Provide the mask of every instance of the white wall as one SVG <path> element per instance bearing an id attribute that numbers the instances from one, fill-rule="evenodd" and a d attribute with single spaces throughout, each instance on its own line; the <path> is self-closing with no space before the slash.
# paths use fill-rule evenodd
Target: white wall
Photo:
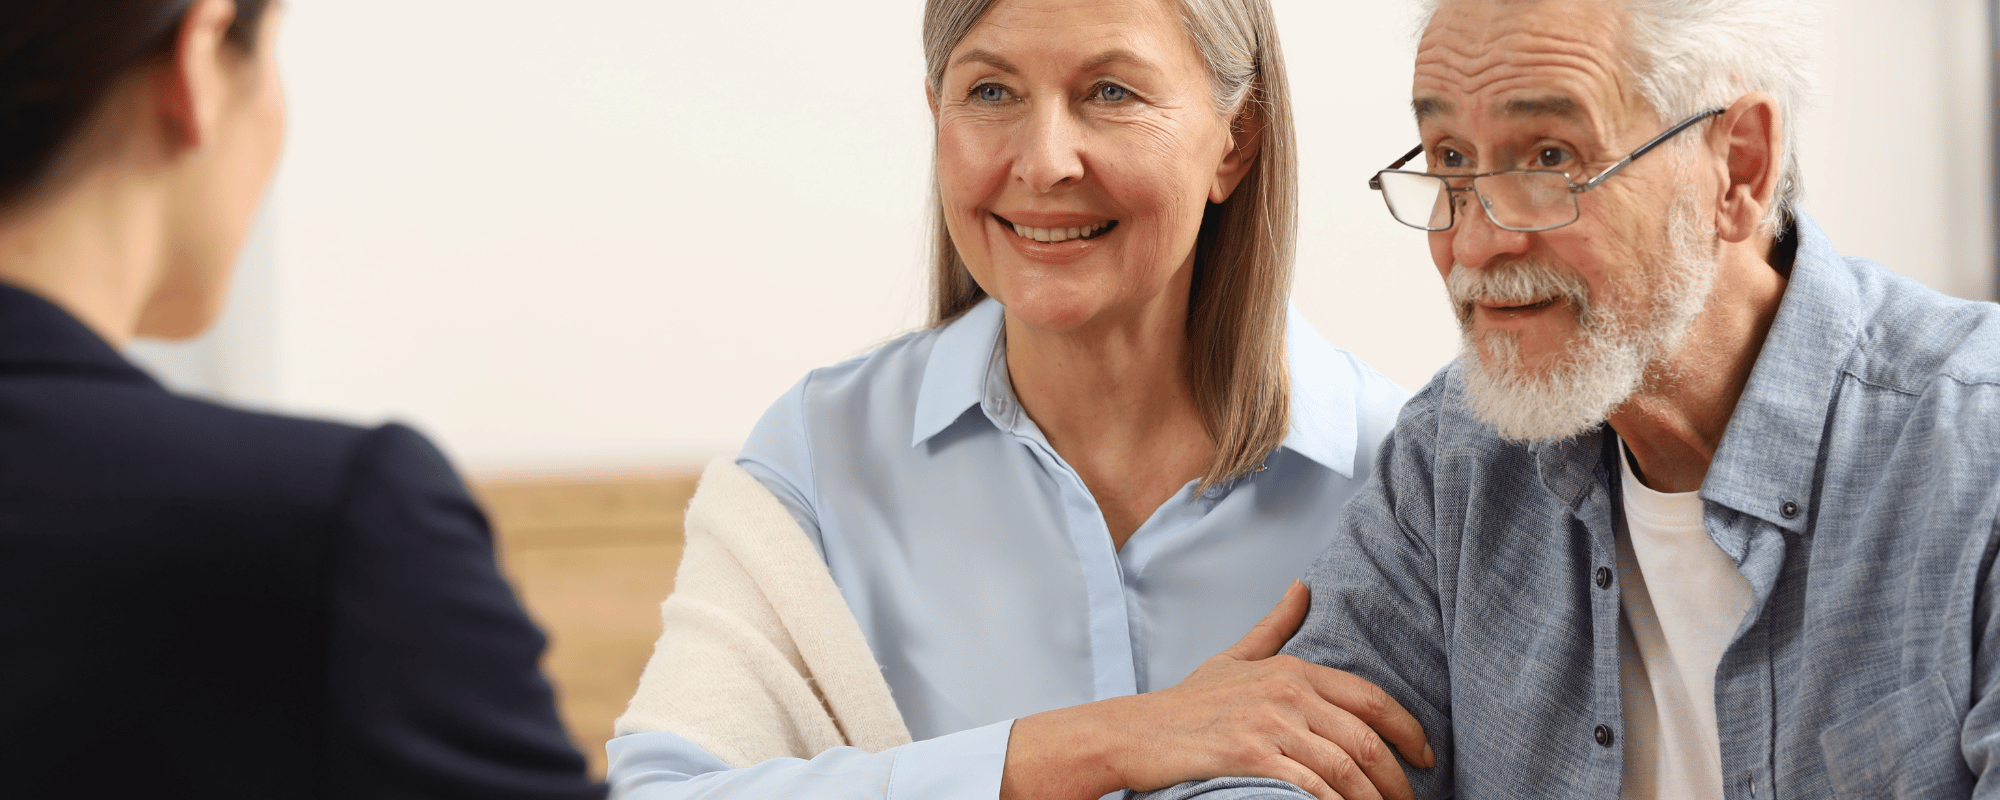
<path id="1" fill-rule="evenodd" d="M 1805 205 L 1844 253 L 1872 258 L 1945 292 L 1985 300 L 1995 296 L 1993 140 L 1987 4 L 1964 0 L 1841 0 L 1829 4 L 1820 27 L 1820 103 L 1805 116 L 1801 145 L 1806 194 Z"/>
<path id="2" fill-rule="evenodd" d="M 734 448 L 768 403 L 810 368 L 853 355 L 921 321 L 929 123 L 922 97 L 918 1 L 741 0 L 729 3 L 588 0 L 566 3 L 290 2 L 282 46 L 293 110 L 289 152 L 226 324 L 195 347 L 143 349 L 181 384 L 264 406 L 364 421 L 399 417 L 433 434 L 470 471 L 483 474 L 685 467 Z M 1824 23 L 1823 103 L 1803 122 L 1809 208 L 1843 246 L 1968 297 L 1992 294 L 1990 175 L 1983 10 L 1961 0 L 1840 1 Z M 1407 386 L 1418 386 L 1455 351 L 1455 331 L 1419 233 L 1394 224 L 1364 179 L 1415 143 L 1407 108 L 1412 13 L 1400 3 L 1278 0 L 1304 153 L 1298 306 L 1324 334 Z"/>

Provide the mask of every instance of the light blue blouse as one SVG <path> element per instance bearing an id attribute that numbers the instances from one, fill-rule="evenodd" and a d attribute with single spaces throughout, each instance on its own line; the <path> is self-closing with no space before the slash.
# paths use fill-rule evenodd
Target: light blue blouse
<path id="1" fill-rule="evenodd" d="M 1193 480 L 1164 504 L 1118 550 L 1090 492 L 1018 405 L 1006 370 L 1001 306 L 989 299 L 944 328 L 916 332 L 855 359 L 811 372 L 765 414 L 737 460 L 784 501 L 814 541 L 875 654 L 915 743 L 876 754 L 842 747 L 809 760 L 779 758 L 739 771 L 669 731 L 628 735 L 608 743 L 613 796 L 650 799 L 706 797 L 996 798 L 1011 724 L 1022 715 L 1171 686 L 1249 630 L 1333 537 L 1342 507 L 1369 475 L 1377 448 L 1409 393 L 1320 337 L 1293 311 L 1288 322 L 1292 425 L 1288 436 L 1258 471 L 1202 494 Z"/>

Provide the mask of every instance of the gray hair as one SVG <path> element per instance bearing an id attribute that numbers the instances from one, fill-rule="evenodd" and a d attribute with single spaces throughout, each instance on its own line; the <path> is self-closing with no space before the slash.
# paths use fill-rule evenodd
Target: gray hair
<path id="1" fill-rule="evenodd" d="M 1196 246 L 1195 274 L 1189 300 L 1187 379 L 1218 453 L 1203 477 L 1202 490 L 1255 470 L 1289 431 L 1289 379 L 1285 350 L 1286 318 L 1296 238 L 1297 194 L 1296 146 L 1288 84 L 1270 0 L 1178 0 L 1182 23 L 1205 62 L 1217 111 L 1233 120 L 1252 110 L 1261 125 L 1256 161 L 1227 201 L 1206 208 Z M 929 91 L 940 96 L 950 54 L 992 6 L 995 0 L 927 0 L 922 34 Z M 943 325 L 985 298 L 957 252 L 941 214 L 933 213 L 932 325 Z"/>
<path id="2" fill-rule="evenodd" d="M 1778 186 L 1762 226 L 1775 236 L 1787 228 L 1803 191 L 1798 158 L 1798 121 L 1814 90 L 1811 56 L 1816 7 L 1808 0 L 1624 0 L 1624 67 L 1645 99 L 1668 125 L 1708 108 L 1725 105 L 1752 91 L 1764 91 L 1776 99 L 1783 131 L 1782 167 Z M 1453 0 L 1423 0 L 1425 26 L 1441 4 Z M 1692 147 L 1693 138 L 1688 138 L 1668 146 Z"/>

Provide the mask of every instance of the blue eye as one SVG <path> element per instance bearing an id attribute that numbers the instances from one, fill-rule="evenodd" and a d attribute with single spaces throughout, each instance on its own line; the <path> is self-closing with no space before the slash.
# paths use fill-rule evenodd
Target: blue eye
<path id="1" fill-rule="evenodd" d="M 1004 87 L 996 84 L 985 84 L 974 87 L 971 93 L 978 100 L 989 103 L 997 103 L 1006 100 L 1009 93 Z"/>
<path id="2" fill-rule="evenodd" d="M 1132 93 L 1123 87 L 1112 84 L 1100 84 L 1098 88 L 1098 97 L 1106 102 L 1119 103 L 1131 98 Z"/>

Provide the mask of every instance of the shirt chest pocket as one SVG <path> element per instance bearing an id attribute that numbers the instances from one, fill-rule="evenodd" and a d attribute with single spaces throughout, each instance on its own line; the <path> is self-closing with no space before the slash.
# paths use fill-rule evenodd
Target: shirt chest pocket
<path id="1" fill-rule="evenodd" d="M 1824 730 L 1819 737 L 1831 784 L 1838 798 L 1929 798 L 1970 795 L 1973 779 L 1959 751 L 1959 723 L 1943 676 L 1933 675 L 1926 680 L 1901 688 Z"/>

